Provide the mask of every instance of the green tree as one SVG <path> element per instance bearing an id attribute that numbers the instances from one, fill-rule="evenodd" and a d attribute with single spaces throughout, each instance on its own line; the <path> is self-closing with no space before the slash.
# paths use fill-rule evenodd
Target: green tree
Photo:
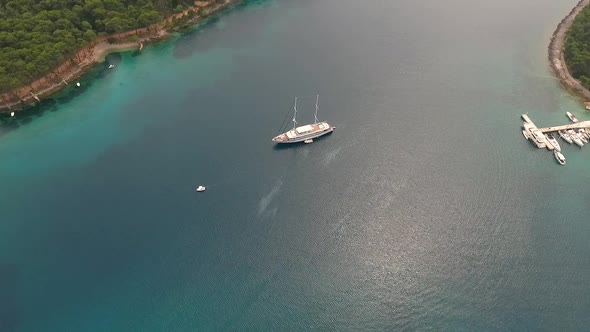
<path id="1" fill-rule="evenodd" d="M 585 7 L 577 16 L 568 32 L 564 48 L 564 54 L 567 66 L 573 76 L 581 82 L 585 87 L 590 88 L 590 7 Z"/>
<path id="2" fill-rule="evenodd" d="M 193 5 L 193 0 L 0 0 L 0 93 L 4 93 L 33 81 L 45 75 L 67 60 L 75 57 L 78 49 L 91 44 L 100 36 L 146 27 L 159 21 L 166 16 Z"/>

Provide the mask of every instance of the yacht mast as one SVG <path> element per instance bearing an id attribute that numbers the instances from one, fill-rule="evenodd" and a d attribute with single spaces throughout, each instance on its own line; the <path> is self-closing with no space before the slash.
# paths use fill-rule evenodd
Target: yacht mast
<path id="1" fill-rule="evenodd" d="M 318 115 L 319 105 L 318 107 L 319 101 L 319 95 L 317 95 L 316 99 L 315 112 L 314 116 L 315 122 L 316 125 L 318 121 L 317 113 Z"/>
<path id="2" fill-rule="evenodd" d="M 292 118 L 293 124 L 293 129 L 295 129 L 297 124 L 296 118 L 297 110 L 296 105 L 297 107 L 297 97 L 295 97 L 294 111 L 293 120 Z"/>

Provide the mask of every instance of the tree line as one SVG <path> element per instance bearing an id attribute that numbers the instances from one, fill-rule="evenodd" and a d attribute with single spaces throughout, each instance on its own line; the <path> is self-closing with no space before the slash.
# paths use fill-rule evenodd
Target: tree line
<path id="1" fill-rule="evenodd" d="M 46 74 L 75 55 L 78 49 L 92 45 L 98 36 L 107 35 L 142 28 L 161 21 L 166 16 L 182 11 L 192 5 L 191 0 L 18 0 L 0 0 L 0 94 L 7 92 L 28 84 Z"/>
<path id="2" fill-rule="evenodd" d="M 577 15 L 572 25 L 567 34 L 564 46 L 564 54 L 568 69 L 573 77 L 580 81 L 581 84 L 590 89 L 590 6 L 587 6 Z"/>

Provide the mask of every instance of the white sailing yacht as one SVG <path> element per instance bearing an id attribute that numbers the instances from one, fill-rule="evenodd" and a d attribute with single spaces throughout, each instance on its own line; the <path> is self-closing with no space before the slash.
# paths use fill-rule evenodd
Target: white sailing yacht
<path id="1" fill-rule="evenodd" d="M 297 113 L 297 96 L 295 99 L 293 120 L 293 129 L 279 135 L 273 138 L 272 141 L 278 143 L 291 143 L 304 142 L 309 143 L 313 142 L 313 139 L 327 134 L 332 132 L 336 128 L 325 122 L 319 122 L 317 116 L 319 108 L 319 95 L 317 95 L 316 101 L 314 118 L 315 120 L 313 124 L 309 124 L 297 127 L 297 123 L 296 119 Z"/>

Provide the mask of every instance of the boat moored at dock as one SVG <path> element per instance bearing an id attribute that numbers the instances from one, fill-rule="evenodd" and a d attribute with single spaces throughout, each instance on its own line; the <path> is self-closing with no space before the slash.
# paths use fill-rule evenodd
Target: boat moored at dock
<path id="1" fill-rule="evenodd" d="M 556 138 L 551 134 L 545 134 L 546 139 L 549 144 L 553 146 L 553 149 L 557 151 L 561 151 L 560 145 L 559 144 Z"/>
<path id="2" fill-rule="evenodd" d="M 574 143 L 573 142 L 570 136 L 566 131 L 562 130 L 558 131 L 559 136 L 568 143 L 570 144 Z"/>
<path id="3" fill-rule="evenodd" d="M 566 131 L 570 136 L 570 137 L 575 144 L 581 147 L 584 145 L 583 141 L 580 139 L 576 132 L 575 132 L 571 129 L 570 129 Z"/>
<path id="4" fill-rule="evenodd" d="M 527 122 L 526 121 L 523 125 L 524 129 L 529 137 L 531 142 L 532 142 L 539 148 L 546 148 L 547 146 L 547 141 L 545 135 L 539 130 L 534 126 Z"/>
<path id="5" fill-rule="evenodd" d="M 579 130 L 576 132 L 580 140 L 582 140 L 583 143 L 586 144 L 589 142 L 588 139 L 584 133 L 580 130 Z M 575 129 L 574 131 L 576 131 Z"/>

